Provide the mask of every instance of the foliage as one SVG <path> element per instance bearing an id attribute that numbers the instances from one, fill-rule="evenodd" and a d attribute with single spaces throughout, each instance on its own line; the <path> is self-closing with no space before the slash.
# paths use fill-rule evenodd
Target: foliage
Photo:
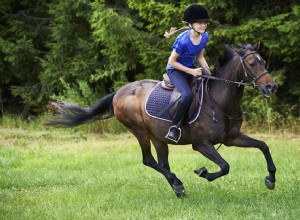
<path id="1" fill-rule="evenodd" d="M 36 106 L 36 103 L 31 102 L 34 95 L 36 100 L 40 99 L 37 94 L 35 88 L 39 86 L 39 81 L 38 77 L 41 71 L 41 66 L 36 57 L 41 56 L 45 53 L 43 50 L 43 39 L 47 34 L 43 26 L 48 22 L 47 18 L 42 19 L 29 16 L 25 11 L 25 3 L 32 14 L 42 14 L 46 10 L 46 6 L 40 2 L 33 4 L 28 1 L 23 1 L 23 3 L 8 1 L 2 1 L 0 4 L 1 11 L 0 48 L 1 49 L 0 56 L 1 57 L 0 64 L 0 80 L 2 97 L 2 101 L 6 104 L 11 102 L 12 94 L 14 95 L 27 94 L 26 100 L 22 100 L 26 103 Z M 31 91 L 31 94 L 26 92 Z"/>
<path id="2" fill-rule="evenodd" d="M 81 104 L 88 105 L 103 95 L 117 89 L 129 82 L 145 78 L 160 79 L 164 71 L 175 35 L 170 40 L 163 37 L 164 32 L 172 27 L 183 27 L 181 20 L 184 9 L 195 1 L 163 0 L 159 1 L 131 0 L 124 1 L 116 0 L 112 1 L 96 0 L 63 0 L 19 1 L 5 0 L 0 2 L 0 34 L 0 98 L 2 110 L 11 110 L 21 104 L 32 113 L 42 113 L 45 105 L 50 99 L 67 99 Z M 299 75 L 300 63 L 299 57 L 300 7 L 295 1 L 282 1 L 278 0 L 270 1 L 204 0 L 200 2 L 208 9 L 212 21 L 208 28 L 210 38 L 206 51 L 206 57 L 212 69 L 215 60 L 226 43 L 235 44 L 247 42 L 252 43 L 260 41 L 262 46 L 260 52 L 267 61 L 267 66 L 280 86 L 279 91 L 269 104 L 269 108 L 263 108 L 265 101 L 254 97 L 258 94 L 246 89 L 243 106 L 248 119 L 258 123 L 263 120 L 266 113 L 266 109 L 271 108 L 272 119 L 287 115 L 282 110 L 289 106 L 294 106 L 290 112 L 293 117 L 299 117 L 300 87 Z"/>
<path id="3" fill-rule="evenodd" d="M 72 99 L 76 94 L 79 98 L 87 100 L 86 104 L 91 104 L 91 98 L 94 98 L 105 92 L 102 88 L 104 82 L 92 80 L 91 76 L 100 66 L 98 51 L 99 47 L 96 42 L 91 40 L 90 31 L 90 25 L 87 21 L 91 15 L 90 1 L 86 0 L 76 1 L 76 5 L 73 1 L 68 1 L 55 1 L 49 5 L 49 13 L 53 20 L 49 27 L 51 34 L 51 40 L 47 44 L 49 51 L 45 57 L 41 61 L 44 71 L 41 73 L 40 78 L 43 84 L 47 86 L 47 92 L 52 98 L 56 95 L 59 95 L 63 97 L 68 96 L 73 93 Z M 92 95 L 89 97 L 86 95 Z"/>
<path id="4" fill-rule="evenodd" d="M 122 9 L 120 9 L 120 15 L 113 9 L 105 7 L 104 3 L 100 2 L 94 2 L 92 6 L 94 10 L 91 19 L 91 26 L 93 29 L 93 36 L 96 42 L 99 42 L 103 48 L 99 51 L 103 57 L 101 61 L 103 64 L 103 68 L 98 71 L 92 76 L 97 79 L 102 79 L 108 77 L 113 78 L 113 81 L 121 82 L 122 85 L 128 82 L 128 78 L 135 79 L 130 71 L 136 70 L 137 60 L 140 60 L 138 51 L 135 42 L 141 38 L 139 32 L 133 28 L 133 23 L 131 19 L 123 15 L 122 14 Z"/>

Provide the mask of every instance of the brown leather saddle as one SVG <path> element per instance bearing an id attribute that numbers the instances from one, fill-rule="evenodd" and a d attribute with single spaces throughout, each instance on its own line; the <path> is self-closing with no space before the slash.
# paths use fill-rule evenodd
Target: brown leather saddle
<path id="1" fill-rule="evenodd" d="M 163 80 L 161 84 L 163 89 L 171 91 L 173 91 L 171 95 L 171 96 L 170 100 L 168 104 L 172 106 L 169 108 L 169 112 L 172 117 L 175 113 L 178 103 L 179 99 L 180 101 L 181 93 L 175 87 L 172 83 L 167 74 L 163 74 Z M 199 103 L 198 85 L 198 81 L 195 77 L 191 76 L 189 80 L 189 84 L 192 89 L 193 95 L 193 100 L 190 106 L 188 113 L 188 118 L 191 118 L 193 114 Z"/>

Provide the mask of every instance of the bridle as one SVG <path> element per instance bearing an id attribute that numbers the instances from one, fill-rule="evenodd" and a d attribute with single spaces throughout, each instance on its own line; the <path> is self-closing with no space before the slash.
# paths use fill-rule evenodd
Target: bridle
<path id="1" fill-rule="evenodd" d="M 249 70 L 245 64 L 245 60 L 248 56 L 252 54 L 256 54 L 256 55 L 259 53 L 255 51 L 252 51 L 248 53 L 241 57 L 240 55 L 240 61 L 244 71 L 246 77 L 248 77 L 248 76 L 252 78 L 252 82 L 250 84 L 254 86 L 255 87 L 257 86 L 256 83 L 260 78 L 266 74 L 270 73 L 266 70 L 259 75 L 258 76 L 254 76 Z M 260 59 L 257 55 L 258 59 L 260 60 Z"/>

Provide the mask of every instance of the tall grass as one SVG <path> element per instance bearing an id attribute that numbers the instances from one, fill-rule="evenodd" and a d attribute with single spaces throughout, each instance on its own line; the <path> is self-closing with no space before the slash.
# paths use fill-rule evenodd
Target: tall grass
<path id="1" fill-rule="evenodd" d="M 300 136 L 286 133 L 274 135 L 266 134 L 253 134 L 253 136 L 267 142 L 278 170 L 276 190 L 270 191 L 264 186 L 264 179 L 267 174 L 266 165 L 262 153 L 254 149 L 245 149 L 221 147 L 220 153 L 227 160 L 231 166 L 230 174 L 210 183 L 198 177 L 193 173 L 194 169 L 205 166 L 211 171 L 215 171 L 219 168 L 196 152 L 192 150 L 190 146 L 170 146 L 170 167 L 184 183 L 187 195 L 184 199 L 178 199 L 172 191 L 164 177 L 152 169 L 143 166 L 141 152 L 137 142 L 130 133 L 123 133 L 119 135 L 105 133 L 98 135 L 80 130 L 55 129 L 49 128 L 33 129 L 25 126 L 10 128 L 1 126 L 0 131 L 0 219 L 299 219 L 300 213 L 300 203 L 299 199 L 300 187 L 299 166 Z"/>

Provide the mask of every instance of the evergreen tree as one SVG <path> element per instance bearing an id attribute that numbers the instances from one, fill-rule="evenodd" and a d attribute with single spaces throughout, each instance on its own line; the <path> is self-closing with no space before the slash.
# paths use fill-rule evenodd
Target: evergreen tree
<path id="1" fill-rule="evenodd" d="M 39 95 L 41 84 L 38 77 L 42 69 L 38 59 L 42 57 L 48 52 L 44 44 L 45 39 L 48 35 L 48 30 L 44 27 L 49 23 L 50 19 L 45 12 L 47 9 L 45 2 L 41 1 L 37 2 L 27 1 L 1 1 L 0 6 L 1 25 L 0 34 L 0 58 L 0 71 L 1 99 L 2 105 L 13 105 L 20 99 L 14 99 L 12 95 L 21 97 L 21 101 L 27 105 L 39 107 L 38 103 L 41 97 Z"/>

